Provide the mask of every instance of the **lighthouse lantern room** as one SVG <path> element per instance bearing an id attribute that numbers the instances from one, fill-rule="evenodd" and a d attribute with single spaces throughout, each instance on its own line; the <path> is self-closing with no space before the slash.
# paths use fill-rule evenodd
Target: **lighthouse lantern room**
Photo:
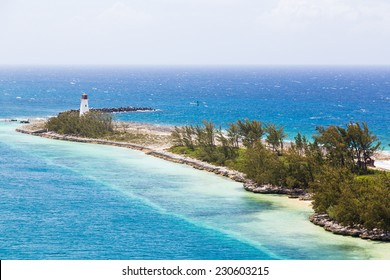
<path id="1" fill-rule="evenodd" d="M 81 97 L 80 108 L 80 116 L 81 116 L 85 113 L 89 111 L 88 99 L 88 95 L 85 93 L 83 93 Z"/>

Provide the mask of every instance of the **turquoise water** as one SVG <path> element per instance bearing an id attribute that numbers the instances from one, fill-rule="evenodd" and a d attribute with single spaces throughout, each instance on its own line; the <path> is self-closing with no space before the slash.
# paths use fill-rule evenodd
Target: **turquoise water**
<path id="1" fill-rule="evenodd" d="M 151 157 L 136 151 L 115 147 L 50 140 L 16 133 L 14 124 L 0 122 L 0 259 L 7 259 L 371 259 L 390 258 L 390 244 L 381 243 L 333 235 L 307 221 L 312 210 L 307 203 L 272 195 L 256 195 L 244 191 L 241 184 L 233 182 L 225 178 Z"/>
<path id="2" fill-rule="evenodd" d="M 120 148 L 49 140 L 16 133 L 14 124 L 0 122 L 0 259 L 372 259 L 390 259 L 390 244 L 386 244 L 332 235 L 307 221 L 312 211 L 307 203 L 271 195 L 257 195 L 243 191 L 242 185 L 221 177 L 157 159 L 138 152 Z M 140 106 L 157 108 L 157 112 L 116 114 L 115 119 L 172 125 L 195 124 L 207 118 L 222 126 L 241 118 L 249 118 L 284 125 L 290 139 L 299 131 L 310 136 L 318 125 L 343 125 L 351 121 L 366 121 L 384 144 L 390 143 L 390 71 L 389 67 L 365 68 L 279 68 L 194 68 L 188 67 L 108 68 L 69 67 L 45 68 L 9 67 L 0 69 L 0 119 L 55 116 L 60 111 L 78 108 L 81 92 L 89 93 L 90 107 Z"/>

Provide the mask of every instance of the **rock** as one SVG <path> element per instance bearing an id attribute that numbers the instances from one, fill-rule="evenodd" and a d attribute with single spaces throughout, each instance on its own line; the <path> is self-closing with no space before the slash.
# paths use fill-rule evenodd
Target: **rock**
<path id="1" fill-rule="evenodd" d="M 301 189 L 292 189 L 285 187 L 281 186 L 277 186 L 268 184 L 264 185 L 257 185 L 254 181 L 250 180 L 246 180 L 244 183 L 244 189 L 255 193 L 270 194 L 282 194 L 289 195 L 289 197 L 293 198 L 297 198 L 301 195 L 305 195 L 305 191 Z"/>
<path id="2" fill-rule="evenodd" d="M 363 227 L 361 225 L 345 226 L 342 225 L 333 220 L 326 214 L 315 213 L 309 219 L 313 224 L 324 227 L 324 229 L 331 232 L 335 234 L 347 236 L 358 237 L 364 239 L 368 239 L 378 241 L 386 242 L 390 242 L 390 233 L 383 230 L 377 228 L 370 230 Z"/>

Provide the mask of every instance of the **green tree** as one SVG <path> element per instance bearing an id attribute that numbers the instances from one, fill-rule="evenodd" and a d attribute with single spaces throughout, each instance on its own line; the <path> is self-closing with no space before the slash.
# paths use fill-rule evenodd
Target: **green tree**
<path id="1" fill-rule="evenodd" d="M 82 136 L 95 138 L 103 136 L 109 134 L 113 132 L 113 121 L 112 114 L 98 111 L 91 111 L 79 117 L 79 113 L 75 111 L 68 111 L 59 114 L 58 116 L 49 119 L 46 124 L 46 128 L 50 131 L 54 131 L 61 134 L 66 134 Z"/>
<path id="2" fill-rule="evenodd" d="M 351 123 L 347 127 L 347 135 L 346 139 L 350 152 L 351 156 L 356 164 L 357 171 L 361 170 L 365 173 L 367 173 L 367 166 L 373 155 L 376 151 L 380 148 L 381 144 L 378 140 L 377 136 L 370 131 L 368 127 L 367 123 L 363 122 L 361 126 L 359 123 Z"/>
<path id="3" fill-rule="evenodd" d="M 221 127 L 217 132 L 217 137 L 216 135 L 217 140 L 220 144 L 221 145 L 220 149 L 222 152 L 224 157 L 223 162 L 227 161 L 225 160 L 230 160 L 235 159 L 238 155 L 238 147 L 235 147 L 234 142 L 223 134 Z"/>
<path id="4" fill-rule="evenodd" d="M 182 138 L 184 143 L 186 147 L 191 148 L 189 149 L 194 150 L 195 142 L 194 138 L 195 136 L 195 128 L 192 126 L 184 126 L 183 131 L 183 136 Z"/>
<path id="5" fill-rule="evenodd" d="M 365 182 L 361 181 L 358 181 L 354 178 L 344 182 L 343 181 L 339 182 L 340 191 L 338 199 L 336 203 L 330 207 L 327 210 L 330 217 L 334 219 L 341 224 L 346 225 L 352 226 L 358 224 L 364 224 L 361 213 L 363 208 L 365 210 L 366 204 L 363 199 L 362 192 Z"/>
<path id="6" fill-rule="evenodd" d="M 291 143 L 291 148 L 289 149 L 292 149 L 297 153 L 300 155 L 305 155 L 306 152 L 308 148 L 309 142 L 306 137 L 301 135 L 299 131 L 297 134 L 298 135 L 294 137 L 294 142 Z"/>
<path id="7" fill-rule="evenodd" d="M 196 137 L 196 142 L 199 147 L 207 147 L 211 148 L 215 147 L 215 131 L 216 133 L 215 125 L 211 122 L 204 120 L 203 122 L 203 126 L 199 125 L 195 126 L 194 131 L 194 133 Z"/>
<path id="8" fill-rule="evenodd" d="M 286 171 L 287 175 L 286 180 L 286 185 L 291 188 L 302 188 L 307 189 L 312 181 L 312 174 L 311 174 L 306 156 L 300 154 L 294 149 L 290 149 L 284 154 L 284 158 L 286 165 Z"/>
<path id="9" fill-rule="evenodd" d="M 265 130 L 267 132 L 266 141 L 273 151 L 277 153 L 278 155 L 282 155 L 283 151 L 283 143 L 284 139 L 288 136 L 284 132 L 284 127 L 277 127 L 277 126 L 273 124 L 268 124 Z"/>
<path id="10" fill-rule="evenodd" d="M 253 180 L 260 185 L 265 184 L 281 185 L 285 185 L 286 174 L 285 167 L 283 163 L 276 154 L 265 148 L 259 140 L 252 147 L 247 149 L 243 165 L 243 171 L 247 176 L 249 178 Z"/>
<path id="11" fill-rule="evenodd" d="M 229 123 L 229 127 L 227 130 L 227 135 L 230 140 L 230 141 L 235 148 L 237 148 L 239 147 L 240 135 L 240 130 L 238 124 L 234 123 Z"/>
<path id="12" fill-rule="evenodd" d="M 314 136 L 318 143 L 322 145 L 326 152 L 326 156 L 328 160 L 333 166 L 340 167 L 348 166 L 350 168 L 353 164 L 352 158 L 349 153 L 347 141 L 347 133 L 345 129 L 338 126 L 332 125 L 327 128 L 321 127 L 317 127 L 318 134 L 320 135 Z"/>
<path id="13" fill-rule="evenodd" d="M 371 160 L 372 155 L 379 149 L 381 144 L 378 140 L 375 134 L 372 133 L 368 128 L 367 124 L 363 122 L 361 126 L 359 123 L 351 123 L 345 129 L 341 127 L 332 125 L 327 128 L 321 127 L 317 127 L 318 134 L 315 138 L 325 151 L 326 156 L 329 162 L 334 166 L 347 167 L 352 171 L 356 173 L 367 173 L 368 171 L 367 166 Z"/>
<path id="14" fill-rule="evenodd" d="M 247 148 L 253 147 L 254 144 L 261 139 L 264 134 L 264 129 L 261 122 L 254 120 L 250 121 L 246 118 L 245 121 L 239 120 L 237 122 L 239 133 L 242 138 L 243 145 Z"/>
<path id="15" fill-rule="evenodd" d="M 387 172 L 383 172 L 373 177 L 373 179 L 367 182 L 360 188 L 361 194 L 359 200 L 364 201 L 364 206 L 360 208 L 360 216 L 364 226 L 370 229 L 376 228 L 380 228 L 385 230 L 390 231 L 390 176 Z"/>
<path id="16" fill-rule="evenodd" d="M 353 184 L 354 177 L 352 173 L 346 168 L 335 167 L 327 165 L 322 167 L 322 172 L 316 176 L 315 180 L 312 182 L 311 187 L 313 191 L 314 195 L 313 207 L 316 212 L 323 213 L 329 213 L 339 202 L 341 195 L 342 189 L 346 186 Z"/>

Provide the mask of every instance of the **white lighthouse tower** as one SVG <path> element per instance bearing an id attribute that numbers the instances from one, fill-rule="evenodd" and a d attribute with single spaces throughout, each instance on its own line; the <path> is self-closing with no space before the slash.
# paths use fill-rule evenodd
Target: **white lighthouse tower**
<path id="1" fill-rule="evenodd" d="M 89 111 L 88 99 L 88 95 L 85 93 L 83 93 L 81 97 L 80 108 L 80 116 L 81 116 L 85 113 Z"/>

